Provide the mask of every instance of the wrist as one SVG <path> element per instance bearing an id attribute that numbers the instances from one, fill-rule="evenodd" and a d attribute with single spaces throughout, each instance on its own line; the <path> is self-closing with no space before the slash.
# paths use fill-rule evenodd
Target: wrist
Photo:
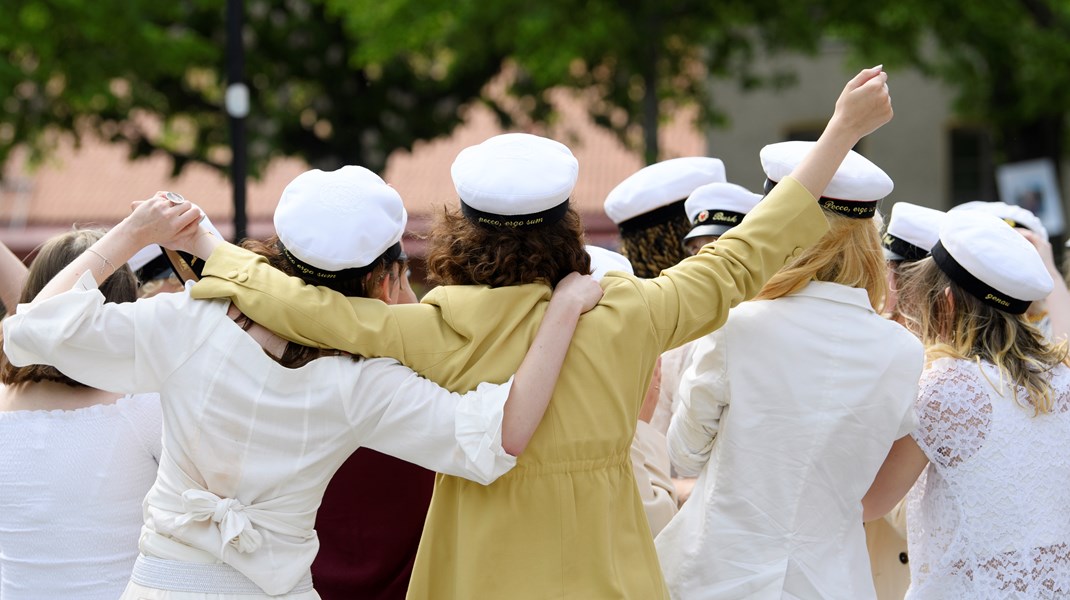
<path id="1" fill-rule="evenodd" d="M 850 149 L 854 147 L 864 135 L 858 131 L 837 114 L 834 114 L 822 134 L 821 137 Z"/>
<path id="2" fill-rule="evenodd" d="M 123 219 L 109 231 L 109 238 L 113 238 L 114 242 L 126 246 L 136 246 L 136 251 L 154 242 L 147 236 L 145 231 L 130 222 L 129 219 Z"/>
<path id="3" fill-rule="evenodd" d="M 560 294 L 552 297 L 549 310 L 559 313 L 562 317 L 578 319 L 579 315 L 583 313 L 583 302 L 578 298 L 569 296 L 565 294 Z"/>
<path id="4" fill-rule="evenodd" d="M 193 254 L 199 258 L 206 261 L 218 246 L 224 242 L 210 232 L 202 229 L 198 234 L 191 249 Z"/>

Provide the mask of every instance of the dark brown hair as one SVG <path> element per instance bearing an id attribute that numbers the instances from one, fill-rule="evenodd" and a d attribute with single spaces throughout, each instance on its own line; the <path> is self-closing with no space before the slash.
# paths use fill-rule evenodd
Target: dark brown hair
<path id="1" fill-rule="evenodd" d="M 283 253 L 277 236 L 273 236 L 265 240 L 243 240 L 241 246 L 266 258 L 271 266 L 289 275 L 298 277 L 309 284 L 327 287 L 347 296 L 356 297 L 374 297 L 370 294 L 377 288 L 384 278 L 393 276 L 392 269 L 394 264 L 399 264 L 399 272 L 404 269 L 404 260 L 388 260 L 385 255 L 377 258 L 364 276 L 354 277 L 341 277 L 325 281 L 306 275 L 291 262 Z M 297 368 L 320 356 L 340 354 L 333 351 L 319 349 L 288 342 L 282 356 L 276 359 L 282 365 L 291 368 Z M 237 321 L 243 328 L 248 329 L 254 323 L 243 314 Z"/>
<path id="2" fill-rule="evenodd" d="M 491 228 L 473 223 L 458 212 L 445 209 L 437 219 L 430 232 L 427 259 L 428 278 L 432 283 L 450 285 L 484 285 L 499 287 L 535 283 L 543 283 L 552 287 L 571 272 L 590 274 L 590 257 L 584 248 L 582 219 L 571 207 L 560 220 L 537 228 L 529 229 L 503 229 Z"/>
<path id="3" fill-rule="evenodd" d="M 657 277 L 661 271 L 676 265 L 690 255 L 683 243 L 683 239 L 692 226 L 684 214 L 669 221 L 641 229 L 621 231 L 621 252 L 631 263 L 636 277 L 645 278 Z"/>
<path id="4" fill-rule="evenodd" d="M 75 229 L 49 239 L 41 248 L 29 269 L 19 302 L 30 303 L 53 277 L 104 235 L 104 231 L 93 229 Z M 73 387 L 88 387 L 67 377 L 52 366 L 36 365 L 17 367 L 11 364 L 5 354 L 0 354 L 0 379 L 6 386 L 30 382 L 54 381 Z M 138 283 L 135 274 L 124 263 L 98 287 L 107 302 L 123 303 L 136 300 Z"/>

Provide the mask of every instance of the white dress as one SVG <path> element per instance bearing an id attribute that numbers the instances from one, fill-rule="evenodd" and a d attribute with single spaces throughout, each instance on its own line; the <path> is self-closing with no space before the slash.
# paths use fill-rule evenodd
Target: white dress
<path id="1" fill-rule="evenodd" d="M 120 398 L 116 403 L 91 406 L 74 410 L 27 410 L 0 412 L 0 597 L 4 600 L 34 600 L 58 598 L 114 600 L 123 592 L 138 553 L 137 543 L 142 521 L 142 501 L 156 477 L 161 448 L 161 414 L 159 397 L 154 393 Z"/>
<path id="2" fill-rule="evenodd" d="M 909 551 L 912 583 L 906 598 L 968 598 L 972 600 L 1026 598 L 1070 598 L 1070 368 L 1060 365 L 1053 371 L 1053 412 L 1033 417 L 1033 409 L 1016 403 L 1008 385 L 1001 381 L 999 370 L 992 364 L 947 358 L 933 361 L 922 377 L 917 409 L 920 426 L 913 436 L 931 462 L 908 495 L 907 512 Z"/>
<path id="3" fill-rule="evenodd" d="M 732 310 L 725 327 L 701 341 L 681 387 L 682 405 L 673 417 L 668 436 L 670 455 L 680 474 L 700 473 L 692 495 L 655 541 L 671 596 L 675 599 L 773 599 L 790 598 L 862 600 L 875 597 L 862 522 L 862 500 L 894 440 L 910 433 L 915 425 L 912 407 L 924 357 L 921 343 L 905 329 L 873 312 L 865 290 L 824 282 L 812 282 L 798 292 L 776 300 L 747 302 Z"/>
<path id="4" fill-rule="evenodd" d="M 163 409 L 164 435 L 158 478 L 146 497 L 141 552 L 154 558 L 188 561 L 191 550 L 230 565 L 269 594 L 285 594 L 306 578 L 318 547 L 314 526 L 317 507 L 332 474 L 361 445 L 439 471 L 488 483 L 514 466 L 516 461 L 501 448 L 501 420 L 509 386 L 483 386 L 464 395 L 450 393 L 389 359 L 357 360 L 347 356 L 319 358 L 298 369 L 285 368 L 267 356 L 259 344 L 226 316 L 229 302 L 192 300 L 187 291 L 121 304 L 105 304 L 88 273 L 71 290 L 34 306 L 20 305 L 16 314 L 4 321 L 5 350 L 14 364 L 44 363 L 94 387 L 114 391 L 159 390 Z"/>

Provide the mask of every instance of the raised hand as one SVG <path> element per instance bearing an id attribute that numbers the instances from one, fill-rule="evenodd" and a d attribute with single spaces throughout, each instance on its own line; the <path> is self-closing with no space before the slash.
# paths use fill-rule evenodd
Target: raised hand
<path id="1" fill-rule="evenodd" d="M 166 247 L 178 247 L 198 233 L 198 225 L 203 215 L 199 208 L 178 196 L 168 196 L 167 192 L 157 192 L 152 198 L 132 203 L 133 212 L 124 220 L 124 234 L 143 246 L 156 243 Z"/>
<path id="2" fill-rule="evenodd" d="M 848 82 L 836 102 L 835 111 L 829 126 L 842 128 L 854 138 L 859 139 L 871 133 L 892 119 L 893 113 L 887 82 L 888 77 L 881 65 L 863 70 Z"/>

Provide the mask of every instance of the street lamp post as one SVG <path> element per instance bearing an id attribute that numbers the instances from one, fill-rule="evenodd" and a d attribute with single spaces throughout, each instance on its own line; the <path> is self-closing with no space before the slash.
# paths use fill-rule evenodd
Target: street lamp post
<path id="1" fill-rule="evenodd" d="M 228 116 L 232 153 L 231 174 L 233 194 L 234 222 L 234 241 L 239 242 L 247 236 L 246 193 L 247 161 L 245 134 L 245 118 L 249 112 L 249 90 L 244 81 L 243 6 L 243 0 L 227 0 L 226 16 L 227 36 L 226 58 L 227 80 L 228 84 L 225 95 L 225 106 Z"/>

